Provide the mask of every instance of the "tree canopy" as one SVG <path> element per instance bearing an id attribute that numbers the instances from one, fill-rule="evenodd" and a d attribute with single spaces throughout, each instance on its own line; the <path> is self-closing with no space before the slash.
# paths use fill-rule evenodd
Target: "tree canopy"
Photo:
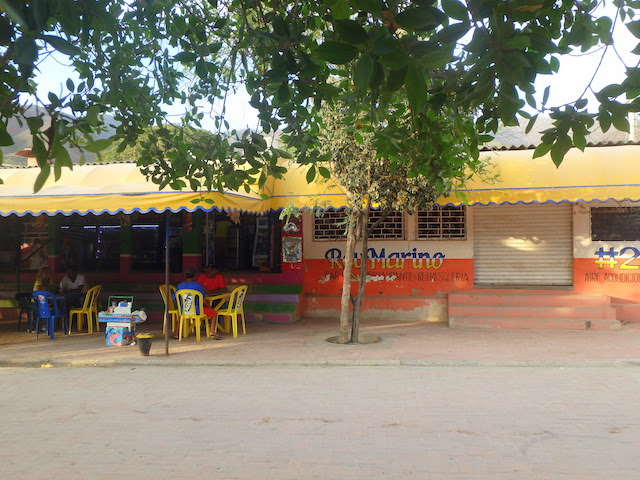
<path id="1" fill-rule="evenodd" d="M 636 0 L 594 1 L 554 0 L 328 0 L 312 2 L 258 0 L 0 0 L 0 147 L 13 143 L 6 127 L 8 117 L 20 118 L 31 129 L 34 153 L 42 170 L 36 190 L 51 173 L 72 165 L 67 148 L 74 145 L 95 153 L 115 143 L 119 149 L 140 145 L 139 165 L 159 186 L 238 189 L 283 173 L 278 157 L 294 155 L 297 162 L 310 165 L 310 176 L 327 173 L 314 167 L 324 157 L 318 147 L 322 104 L 340 102 L 348 107 L 348 117 L 363 128 L 373 126 L 377 156 L 406 167 L 407 175 L 442 183 L 446 173 L 425 162 L 434 140 L 428 133 L 437 112 L 472 112 L 474 123 L 460 122 L 450 134 L 467 139 L 469 159 L 477 159 L 480 143 L 500 126 L 516 123 L 519 113 L 531 117 L 527 128 L 532 128 L 537 117 L 522 109 L 551 115 L 555 124 L 546 131 L 535 155 L 549 154 L 558 165 L 570 147 L 585 148 L 585 132 L 597 121 L 602 128 L 628 129 L 627 113 L 640 107 L 640 70 L 636 64 L 627 67 L 625 81 L 596 91 L 597 109 L 590 108 L 584 91 L 562 105 L 547 105 L 548 91 L 537 101 L 534 83 L 539 76 L 557 73 L 562 57 L 575 50 L 597 54 L 613 47 L 612 30 L 622 26 L 640 39 L 640 20 L 634 20 L 640 6 Z M 43 59 L 52 54 L 71 63 L 78 79 L 69 79 L 61 90 L 37 98 L 37 106 L 51 117 L 50 123 L 24 109 L 25 98 L 36 96 L 35 75 Z M 240 84 L 245 86 L 259 118 L 258 128 L 235 139 L 224 132 L 226 100 Z M 206 148 L 192 148 L 182 129 L 165 128 L 168 123 L 199 129 L 208 114 L 217 129 Z M 103 128 L 107 114 L 114 118 L 115 133 L 111 138 L 95 140 L 91 136 Z M 158 141 L 173 144 L 180 157 L 169 163 L 155 146 Z M 264 138 L 277 130 L 283 132 L 286 151 L 279 150 Z M 185 114 L 171 123 L 170 110 L 181 107 Z M 141 136 L 150 125 L 158 127 L 153 138 Z M 612 14 L 599 14 L 601 5 L 608 5 Z"/>

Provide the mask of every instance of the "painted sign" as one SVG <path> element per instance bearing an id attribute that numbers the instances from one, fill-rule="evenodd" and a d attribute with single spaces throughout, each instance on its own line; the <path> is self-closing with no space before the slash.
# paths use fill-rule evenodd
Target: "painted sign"
<path id="1" fill-rule="evenodd" d="M 471 288 L 473 280 L 473 265 L 471 259 L 450 259 L 441 251 L 431 252 L 414 248 L 403 250 L 392 250 L 388 248 L 369 248 L 366 260 L 367 264 L 366 295 L 392 295 L 412 296 Z M 312 294 L 333 295 L 341 290 L 344 271 L 344 251 L 336 246 L 325 250 L 323 259 L 304 259 L 305 275 L 304 279 L 305 291 Z M 362 264 L 362 255 L 358 252 L 354 257 L 354 264 L 351 274 L 352 287 L 357 288 L 356 283 L 359 279 L 359 270 Z"/>

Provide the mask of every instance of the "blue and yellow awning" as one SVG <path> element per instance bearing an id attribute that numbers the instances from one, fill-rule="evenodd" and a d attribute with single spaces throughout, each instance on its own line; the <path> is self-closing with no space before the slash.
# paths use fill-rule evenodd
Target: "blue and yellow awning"
<path id="1" fill-rule="evenodd" d="M 533 150 L 511 150 L 482 152 L 481 157 L 488 160 L 486 175 L 474 177 L 468 181 L 463 191 L 469 205 L 536 203 L 585 202 L 615 200 L 640 200 L 640 146 L 635 145 L 587 147 L 583 153 L 574 148 L 568 153 L 560 167 L 556 167 L 549 155 L 533 159 Z M 272 206 L 279 208 L 291 203 L 299 207 L 339 207 L 347 204 L 343 189 L 333 182 L 306 184 L 305 171 L 298 169 L 288 173 L 284 180 L 276 183 Z M 458 196 L 440 197 L 436 203 L 441 205 L 464 203 Z"/>
<path id="2" fill-rule="evenodd" d="M 52 175 L 39 192 L 33 193 L 33 186 L 39 172 L 39 168 L 0 168 L 0 176 L 4 183 L 0 187 L 0 215 L 25 215 L 87 213 L 99 214 L 104 213 L 161 212 L 167 210 L 175 211 L 218 208 L 227 210 L 261 212 L 265 210 L 264 201 L 258 193 L 214 192 L 205 191 L 195 192 L 189 190 L 177 191 L 166 188 L 160 191 L 157 185 L 147 180 L 136 165 L 131 163 L 74 166 L 73 170 L 63 169 L 61 178 L 55 183 Z"/>
<path id="3" fill-rule="evenodd" d="M 271 179 L 263 190 L 249 193 L 224 192 L 158 190 L 158 186 L 145 178 L 135 164 L 76 165 L 73 170 L 64 169 L 58 183 L 51 177 L 39 192 L 34 193 L 32 189 L 40 169 L 20 167 L 0 169 L 0 177 L 4 182 L 0 187 L 0 215 L 39 215 L 134 212 L 216 209 L 259 213 L 292 205 L 301 208 L 319 207 L 324 208 L 345 206 L 347 202 L 343 189 L 333 182 L 306 183 L 306 169 L 291 164 L 283 179 Z M 483 154 L 490 160 L 486 177 L 476 177 L 467 182 L 464 192 L 470 205 L 593 201 L 622 200 L 640 201 L 640 169 L 636 165 L 640 156 L 640 145 L 625 145 L 604 147 L 589 147 L 583 152 L 574 149 L 568 153 L 561 166 L 557 169 L 548 156 L 532 159 L 532 150 L 491 151 Z M 463 200 L 454 196 L 437 200 L 439 204 L 460 204 Z M 259 193 L 269 194 L 270 199 L 264 200 Z"/>

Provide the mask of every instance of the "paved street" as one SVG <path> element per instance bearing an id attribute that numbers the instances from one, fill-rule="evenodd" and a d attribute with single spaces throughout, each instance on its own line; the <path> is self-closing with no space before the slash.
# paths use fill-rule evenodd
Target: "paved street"
<path id="1" fill-rule="evenodd" d="M 120 366 L 108 367 L 0 368 L 2 438 L 0 479 L 278 479 L 602 479 L 637 479 L 640 468 L 640 411 L 640 370 L 636 367 L 519 367 L 303 366 L 223 367 Z"/>

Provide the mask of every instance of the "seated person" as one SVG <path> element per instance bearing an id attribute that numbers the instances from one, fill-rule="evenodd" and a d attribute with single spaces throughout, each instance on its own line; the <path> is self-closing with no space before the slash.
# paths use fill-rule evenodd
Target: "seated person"
<path id="1" fill-rule="evenodd" d="M 84 298 L 84 294 L 87 290 L 87 287 L 84 275 L 78 273 L 76 267 L 72 265 L 67 267 L 67 274 L 61 281 L 59 286 L 61 293 L 65 294 L 64 307 L 67 311 L 74 307 L 78 307 L 81 306 Z"/>
<path id="2" fill-rule="evenodd" d="M 41 266 L 38 271 L 36 279 L 33 286 L 33 291 L 40 290 L 48 291 L 53 293 L 55 292 L 55 288 L 53 280 L 50 274 L 49 266 Z"/>
<path id="3" fill-rule="evenodd" d="M 67 269 L 67 275 L 61 280 L 60 285 L 60 291 L 63 293 L 86 293 L 86 283 L 84 275 L 78 273 L 75 266 L 69 266 Z"/>
<path id="4" fill-rule="evenodd" d="M 195 268 L 189 266 L 185 271 L 186 280 L 177 285 L 176 291 L 187 289 L 195 290 L 202 293 L 204 302 L 205 291 L 202 285 L 194 279 L 196 272 Z M 204 305 L 204 312 L 211 321 L 212 326 L 215 326 L 215 322 L 217 321 L 217 312 L 212 308 Z M 211 337 L 217 339 L 222 339 L 220 335 L 214 333 L 212 327 L 211 332 Z M 173 337 L 177 339 L 178 337 L 177 332 L 173 332 Z"/>
<path id="5" fill-rule="evenodd" d="M 224 278 L 213 263 L 209 263 L 206 268 L 204 273 L 199 276 L 197 280 L 203 287 L 207 296 L 223 293 L 227 292 L 226 282 Z"/>

